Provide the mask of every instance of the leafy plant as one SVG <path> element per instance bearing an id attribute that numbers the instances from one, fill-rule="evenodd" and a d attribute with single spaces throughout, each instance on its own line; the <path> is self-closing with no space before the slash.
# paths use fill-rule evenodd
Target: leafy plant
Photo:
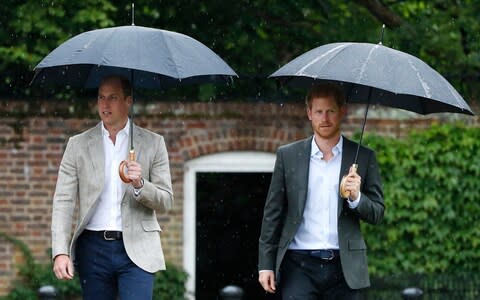
<path id="1" fill-rule="evenodd" d="M 78 279 L 67 281 L 61 281 L 55 278 L 52 268 L 52 263 L 39 263 L 35 261 L 29 248 L 24 242 L 8 235 L 0 231 L 0 238 L 4 239 L 19 248 L 25 259 L 25 263 L 19 266 L 19 272 L 21 279 L 13 283 L 13 287 L 8 295 L 0 298 L 2 300 L 38 300 L 38 289 L 43 286 L 50 285 L 56 287 L 58 299 L 76 299 L 81 297 L 81 288 Z M 167 270 L 156 273 L 154 285 L 154 299 L 163 299 L 180 300 L 184 299 L 185 289 L 185 282 L 187 278 L 186 272 L 174 265 L 167 265 Z"/>
<path id="2" fill-rule="evenodd" d="M 384 184 L 384 195 L 386 207 L 384 222 L 377 226 L 363 225 L 369 248 L 370 272 L 378 276 L 397 274 L 440 274 L 479 273 L 480 265 L 476 263 L 480 258 L 480 231 L 475 226 L 480 210 L 479 178 L 480 172 L 480 130 L 459 125 L 435 125 L 428 130 L 414 132 L 402 140 L 389 139 L 372 136 L 366 138 L 366 143 L 372 148 L 376 150 Z"/>
<path id="3" fill-rule="evenodd" d="M 18 266 L 21 279 L 13 283 L 13 288 L 8 295 L 0 299 L 9 300 L 21 300 L 38 299 L 37 291 L 41 286 L 51 285 L 55 286 L 60 296 L 69 298 L 76 295 L 80 295 L 80 288 L 78 280 L 66 281 L 60 281 L 56 279 L 53 273 L 51 263 L 42 264 L 35 261 L 31 252 L 27 245 L 22 241 L 6 234 L 0 231 L 0 237 L 10 242 L 20 250 L 25 259 L 24 263 Z"/>
<path id="4" fill-rule="evenodd" d="M 176 266 L 172 265 L 167 265 L 167 270 L 165 271 L 157 272 L 154 285 L 154 295 L 153 300 L 162 300 L 166 299 L 177 300 L 182 300 L 186 298 L 184 296 L 186 291 L 185 287 L 185 283 L 187 279 L 187 273 L 180 268 Z"/>

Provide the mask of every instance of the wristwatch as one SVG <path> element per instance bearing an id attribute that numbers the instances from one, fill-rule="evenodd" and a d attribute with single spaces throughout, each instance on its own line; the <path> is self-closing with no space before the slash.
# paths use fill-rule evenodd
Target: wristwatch
<path id="1" fill-rule="evenodd" d="M 144 185 L 144 180 L 142 177 L 141 182 L 141 186 L 138 188 L 133 187 L 135 188 L 133 188 L 134 196 L 137 197 L 139 196 Z"/>

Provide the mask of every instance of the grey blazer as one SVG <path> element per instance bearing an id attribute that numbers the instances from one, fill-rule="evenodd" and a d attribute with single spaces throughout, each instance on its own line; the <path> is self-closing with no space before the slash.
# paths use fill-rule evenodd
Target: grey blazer
<path id="1" fill-rule="evenodd" d="M 285 254 L 302 221 L 306 200 L 312 137 L 280 147 L 277 152 L 276 161 L 268 194 L 265 205 L 263 220 L 259 242 L 259 270 L 275 270 L 276 276 L 281 281 L 280 267 Z M 360 230 L 360 220 L 373 224 L 381 223 L 384 213 L 384 202 L 379 171 L 374 151 L 362 146 L 359 152 L 357 173 L 362 177 L 361 197 L 358 207 L 351 210 L 345 200 L 338 196 L 338 234 L 342 269 L 347 283 L 352 290 L 370 286 L 367 264 L 366 245 Z M 343 137 L 343 145 L 340 178 L 347 173 L 354 160 L 357 144 Z"/>
<path id="2" fill-rule="evenodd" d="M 173 204 L 173 195 L 167 150 L 162 136 L 134 125 L 134 143 L 138 161 L 142 166 L 142 175 L 144 179 L 144 186 L 138 199 L 134 198 L 132 185 L 128 185 L 122 199 L 121 207 L 123 239 L 126 251 L 131 260 L 138 266 L 148 272 L 152 273 L 166 268 L 160 238 L 160 227 L 157 220 L 156 211 L 161 213 L 171 208 Z M 61 254 L 68 254 L 75 261 L 75 243 L 78 237 L 84 229 L 95 210 L 104 185 L 104 153 L 101 126 L 101 122 L 97 126 L 70 138 L 67 145 L 60 165 L 53 203 L 51 228 L 52 232 L 52 257 Z M 74 222 L 74 211 L 78 201 L 78 219 Z M 75 229 L 72 236 L 72 224 L 76 224 Z"/>

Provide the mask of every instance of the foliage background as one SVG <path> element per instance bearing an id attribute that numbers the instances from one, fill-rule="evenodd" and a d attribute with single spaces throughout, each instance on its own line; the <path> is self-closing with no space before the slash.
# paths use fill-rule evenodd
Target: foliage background
<path id="1" fill-rule="evenodd" d="M 77 275 L 73 280 L 63 281 L 57 280 L 52 270 L 53 268 L 52 262 L 46 263 L 40 263 L 35 260 L 30 249 L 24 242 L 16 238 L 0 232 L 0 237 L 12 244 L 19 249 L 23 256 L 24 262 L 18 265 L 19 273 L 21 277 L 18 281 L 14 282 L 13 287 L 9 294 L 3 297 L 0 296 L 0 300 L 35 300 L 39 299 L 38 291 L 40 287 L 51 286 L 55 287 L 56 293 L 55 299 L 81 299 L 81 288 Z M 171 299 L 172 300 L 183 300 L 185 293 L 185 283 L 188 275 L 180 268 L 174 265 L 167 264 L 167 270 L 155 273 L 154 292 L 153 300 Z"/>
<path id="2" fill-rule="evenodd" d="M 378 226 L 363 225 L 369 248 L 369 264 L 371 273 L 376 276 L 389 276 L 399 274 L 449 274 L 453 276 L 461 274 L 477 274 L 480 270 L 480 232 L 477 225 L 480 213 L 479 179 L 480 173 L 480 130 L 476 128 L 468 128 L 462 125 L 437 125 L 428 130 L 416 132 L 401 140 L 370 136 L 366 138 L 366 144 L 376 150 L 384 184 L 384 189 L 386 208 L 384 222 Z"/>
<path id="3" fill-rule="evenodd" d="M 308 50 L 326 43 L 348 41 L 377 43 L 380 39 L 381 24 L 386 24 L 387 28 L 383 44 L 419 57 L 443 74 L 460 92 L 467 100 L 478 99 L 479 87 L 473 83 L 479 78 L 480 62 L 480 22 L 480 2 L 473 0 L 431 0 L 427 1 L 369 0 L 342 1 L 328 0 L 243 0 L 226 2 L 217 0 L 195 1 L 188 0 L 170 1 L 136 0 L 135 24 L 180 32 L 192 36 L 210 47 L 235 69 L 240 76 L 233 89 L 206 85 L 193 88 L 190 92 L 172 93 L 187 98 L 210 100 L 217 98 L 265 100 L 288 96 L 278 92 L 274 83 L 264 78 L 286 62 Z M 44 96 L 44 92 L 33 90 L 28 85 L 33 75 L 32 69 L 42 58 L 65 40 L 85 31 L 106 27 L 131 24 L 131 0 L 89 0 L 79 1 L 57 0 L 3 0 L 0 9 L 0 73 L 0 95 L 17 98 Z M 58 89 L 49 91 L 49 95 L 66 98 L 69 94 L 60 93 Z"/>

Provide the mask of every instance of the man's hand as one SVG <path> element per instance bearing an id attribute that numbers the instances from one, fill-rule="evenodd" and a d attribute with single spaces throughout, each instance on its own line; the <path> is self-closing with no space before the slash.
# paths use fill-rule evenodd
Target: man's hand
<path id="1" fill-rule="evenodd" d="M 127 174 L 128 178 L 132 180 L 132 183 L 131 183 L 133 187 L 138 189 L 142 187 L 142 181 L 141 183 L 142 175 L 141 177 L 142 172 L 142 168 L 140 164 L 138 162 L 134 161 L 128 161 L 127 163 L 127 167 L 128 171 Z"/>
<path id="2" fill-rule="evenodd" d="M 354 200 L 358 198 L 360 190 L 361 182 L 361 178 L 352 166 L 350 169 L 349 173 L 346 177 L 345 184 L 345 190 L 349 192 L 350 192 L 349 199 Z"/>
<path id="3" fill-rule="evenodd" d="M 57 278 L 57 279 L 64 280 L 71 280 L 73 277 L 74 272 L 74 268 L 69 256 L 67 255 L 62 254 L 55 257 L 54 262 L 53 270 Z"/>
<path id="4" fill-rule="evenodd" d="M 276 289 L 275 284 L 274 272 L 269 270 L 267 271 L 263 271 L 259 273 L 259 281 L 265 291 L 269 293 L 275 293 Z"/>

